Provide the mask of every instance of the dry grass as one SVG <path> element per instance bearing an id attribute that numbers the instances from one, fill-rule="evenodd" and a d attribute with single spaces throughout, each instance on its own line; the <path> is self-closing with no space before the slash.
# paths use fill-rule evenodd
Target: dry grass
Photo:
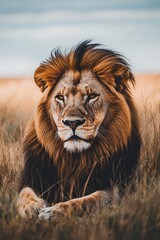
<path id="1" fill-rule="evenodd" d="M 141 152 L 141 157 L 135 181 L 135 192 L 131 193 L 127 191 L 119 206 L 115 206 L 105 210 L 96 217 L 90 217 L 66 219 L 56 224 L 51 223 L 25 222 L 17 215 L 15 207 L 15 201 L 17 194 L 17 185 L 23 162 L 21 154 L 21 144 L 24 128 L 29 117 L 32 115 L 34 107 L 40 95 L 39 91 L 29 79 L 0 81 L 0 239 L 65 239 L 89 239 L 87 240 L 102 239 L 117 240 L 160 239 L 160 75 L 152 75 L 141 76 L 137 76 L 137 87 L 134 93 L 139 111 L 141 122 L 141 130 L 143 141 L 143 146 Z"/>

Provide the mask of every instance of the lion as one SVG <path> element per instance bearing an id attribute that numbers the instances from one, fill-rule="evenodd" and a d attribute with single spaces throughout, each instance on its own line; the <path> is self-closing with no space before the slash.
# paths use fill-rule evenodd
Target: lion
<path id="1" fill-rule="evenodd" d="M 51 56 L 38 67 L 35 72 L 34 77 L 35 82 L 42 92 L 42 97 L 37 107 L 34 118 L 30 120 L 25 130 L 23 145 L 24 166 L 20 183 L 20 193 L 17 202 L 18 213 L 25 218 L 51 219 L 56 221 L 69 213 L 80 216 L 94 213 L 105 207 L 108 203 L 112 203 L 118 199 L 124 191 L 126 186 L 134 176 L 139 158 L 141 141 L 138 116 L 130 89 L 130 84 L 135 85 L 135 79 L 129 65 L 124 57 L 118 53 L 101 47 L 99 44 L 94 44 L 87 40 L 79 44 L 68 53 L 63 53 L 58 49 L 51 52 Z"/>

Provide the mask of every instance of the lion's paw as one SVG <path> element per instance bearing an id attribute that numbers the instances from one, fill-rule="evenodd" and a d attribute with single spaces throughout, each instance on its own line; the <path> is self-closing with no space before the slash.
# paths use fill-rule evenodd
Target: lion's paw
<path id="1" fill-rule="evenodd" d="M 61 219 L 65 214 L 65 209 L 64 207 L 62 202 L 62 204 L 60 203 L 57 204 L 53 206 L 44 208 L 39 214 L 38 216 L 40 220 L 44 220 L 57 221 Z"/>
<path id="2" fill-rule="evenodd" d="M 37 196 L 31 188 L 27 187 L 21 191 L 17 201 L 17 206 L 18 212 L 21 217 L 30 219 L 31 218 L 37 217 L 40 212 L 46 207 L 45 201 Z"/>

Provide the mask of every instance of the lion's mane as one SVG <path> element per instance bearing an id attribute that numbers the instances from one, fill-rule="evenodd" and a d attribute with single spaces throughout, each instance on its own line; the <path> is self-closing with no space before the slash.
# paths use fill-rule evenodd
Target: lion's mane
<path id="1" fill-rule="evenodd" d="M 37 108 L 34 119 L 29 122 L 25 132 L 23 148 L 24 156 L 24 168 L 20 185 L 20 189 L 26 186 L 30 186 L 45 199 L 49 202 L 58 202 L 86 195 L 98 190 L 110 189 L 112 185 L 117 184 L 123 189 L 125 184 L 129 181 L 136 169 L 140 150 L 140 139 L 139 126 L 137 114 L 131 95 L 129 88 L 129 83 L 135 84 L 134 77 L 129 66 L 124 58 L 116 52 L 99 48 L 97 44 L 92 44 L 87 40 L 70 51 L 70 53 L 62 54 L 59 49 L 51 53 L 51 57 L 46 61 L 42 63 L 35 73 L 35 81 L 44 93 Z M 79 78 L 79 74 L 84 70 L 90 70 L 102 84 L 104 88 L 108 88 L 110 92 L 110 109 L 107 113 L 106 119 L 103 122 L 101 127 L 103 130 L 97 136 L 89 149 L 80 153 L 71 153 L 66 151 L 63 147 L 63 143 L 57 135 L 57 129 L 52 117 L 50 106 L 50 97 L 56 83 L 60 80 L 64 73 L 71 70 L 75 72 L 77 77 L 76 82 Z M 127 103 L 128 108 L 126 109 L 124 101 Z M 129 123 L 125 119 L 130 119 Z"/>

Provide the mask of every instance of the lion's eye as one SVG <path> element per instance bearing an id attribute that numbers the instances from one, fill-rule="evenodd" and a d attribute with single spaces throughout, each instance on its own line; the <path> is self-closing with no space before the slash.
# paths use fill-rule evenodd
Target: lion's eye
<path id="1" fill-rule="evenodd" d="M 96 100 L 97 99 L 99 95 L 95 93 L 92 93 L 88 95 L 87 101 L 94 100 Z"/>
<path id="2" fill-rule="evenodd" d="M 59 94 L 54 98 L 58 101 L 63 101 L 64 103 L 64 96 L 60 94 Z"/>

